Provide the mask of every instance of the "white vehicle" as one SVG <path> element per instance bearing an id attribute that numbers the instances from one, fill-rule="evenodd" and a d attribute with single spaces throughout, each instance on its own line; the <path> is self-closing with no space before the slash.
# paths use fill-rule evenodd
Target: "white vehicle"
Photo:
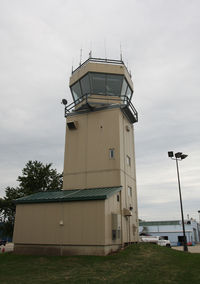
<path id="1" fill-rule="evenodd" d="M 171 244 L 169 240 L 166 240 L 159 236 L 140 236 L 141 243 L 142 242 L 147 242 L 157 244 L 161 246 L 171 247 Z"/>

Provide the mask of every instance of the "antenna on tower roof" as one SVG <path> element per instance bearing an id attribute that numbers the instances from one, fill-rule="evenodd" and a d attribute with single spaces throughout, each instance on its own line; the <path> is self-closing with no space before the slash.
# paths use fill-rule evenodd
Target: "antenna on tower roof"
<path id="1" fill-rule="evenodd" d="M 120 43 L 120 60 L 123 61 L 122 56 L 122 50 L 121 41 Z"/>
<path id="2" fill-rule="evenodd" d="M 90 41 L 90 47 L 89 58 L 92 58 L 92 41 Z"/>
<path id="3" fill-rule="evenodd" d="M 80 50 L 80 61 L 79 65 L 81 65 L 82 59 L 82 47 Z"/>
<path id="4" fill-rule="evenodd" d="M 74 59 L 72 61 L 72 72 L 73 74 L 73 69 Z"/>
<path id="5" fill-rule="evenodd" d="M 104 45 L 105 55 L 105 59 L 107 59 L 106 48 L 106 41 L 104 37 Z"/>

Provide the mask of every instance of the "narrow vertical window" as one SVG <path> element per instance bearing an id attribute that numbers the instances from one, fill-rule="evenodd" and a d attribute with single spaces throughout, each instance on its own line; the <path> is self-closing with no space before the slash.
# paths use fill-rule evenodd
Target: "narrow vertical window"
<path id="1" fill-rule="evenodd" d="M 109 157 L 110 159 L 114 159 L 115 155 L 115 151 L 114 148 L 110 148 L 112 149 L 109 149 Z"/>
<path id="2" fill-rule="evenodd" d="M 127 165 L 131 166 L 131 159 L 127 154 L 126 158 L 127 162 Z"/>
<path id="3" fill-rule="evenodd" d="M 129 185 L 128 187 L 128 196 L 131 197 L 132 197 L 132 189 Z"/>

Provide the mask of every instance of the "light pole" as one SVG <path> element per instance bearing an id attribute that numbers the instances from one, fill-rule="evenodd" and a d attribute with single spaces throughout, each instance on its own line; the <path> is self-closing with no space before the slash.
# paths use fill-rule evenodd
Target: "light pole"
<path id="1" fill-rule="evenodd" d="M 186 158 L 188 155 L 183 154 L 180 152 L 178 152 L 174 154 L 173 151 L 169 151 L 168 154 L 168 156 L 172 159 L 176 161 L 177 174 L 178 182 L 179 192 L 180 200 L 181 214 L 182 220 L 183 236 L 184 240 L 183 241 L 184 247 L 184 251 L 188 252 L 187 242 L 185 232 L 184 217 L 183 212 L 182 197 L 181 193 L 180 178 L 179 172 L 178 161 L 180 161 Z"/>
<path id="2" fill-rule="evenodd" d="M 199 224 L 200 222 L 200 210 L 198 210 L 199 216 Z"/>

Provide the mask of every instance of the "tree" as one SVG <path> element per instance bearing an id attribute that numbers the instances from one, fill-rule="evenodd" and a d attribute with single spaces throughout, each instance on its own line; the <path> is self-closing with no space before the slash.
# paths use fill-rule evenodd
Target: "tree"
<path id="1" fill-rule="evenodd" d="M 24 169 L 22 171 L 22 176 L 18 177 L 17 181 L 19 181 L 19 187 L 24 195 L 28 195 L 37 192 L 41 191 L 56 190 L 61 190 L 62 188 L 62 174 L 57 173 L 56 169 L 51 169 L 52 163 L 44 165 L 40 162 L 36 161 L 29 161 L 26 165 Z"/>
<path id="2" fill-rule="evenodd" d="M 29 161 L 22 170 L 22 175 L 17 178 L 18 183 L 19 181 L 19 186 L 15 188 L 13 187 L 7 187 L 5 190 L 5 197 L 0 199 L 0 216 L 1 220 L 4 224 L 3 229 L 3 234 L 6 236 L 12 237 L 14 224 L 15 212 L 16 207 L 14 201 L 16 199 L 28 195 L 41 191 L 45 191 L 62 190 L 62 174 L 57 173 L 57 169 L 51 169 L 52 163 L 44 165 L 43 163 L 36 161 Z"/>
<path id="3" fill-rule="evenodd" d="M 15 211 L 15 207 L 16 207 L 13 201 L 14 200 L 23 196 L 22 192 L 20 192 L 19 188 L 9 187 L 8 186 L 5 190 L 6 195 L 4 198 L 0 198 L 0 213 L 1 221 L 3 222 L 1 228 L 1 235 L 4 236 L 11 238 L 12 238 L 14 223 Z"/>

